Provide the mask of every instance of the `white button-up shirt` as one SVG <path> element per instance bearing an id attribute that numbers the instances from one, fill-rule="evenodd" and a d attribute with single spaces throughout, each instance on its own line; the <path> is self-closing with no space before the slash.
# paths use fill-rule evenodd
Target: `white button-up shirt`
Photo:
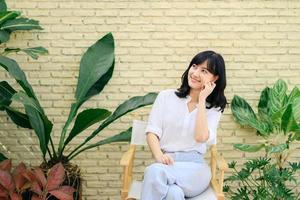
<path id="1" fill-rule="evenodd" d="M 145 131 L 146 135 L 149 132 L 156 134 L 158 137 L 160 142 L 160 146 L 163 151 L 171 152 L 180 151 L 190 151 L 195 150 L 203 154 L 206 152 L 206 143 L 212 144 L 216 144 L 216 138 L 218 125 L 220 120 L 221 114 L 220 108 L 216 108 L 206 109 L 206 114 L 208 126 L 209 134 L 208 140 L 204 143 L 199 143 L 194 139 L 196 122 L 198 110 L 198 103 L 193 111 L 189 112 L 188 103 L 191 99 L 189 95 L 185 98 L 179 98 L 175 93 L 176 89 L 168 89 L 160 92 L 159 93 L 152 107 L 149 117 L 147 126 Z"/>

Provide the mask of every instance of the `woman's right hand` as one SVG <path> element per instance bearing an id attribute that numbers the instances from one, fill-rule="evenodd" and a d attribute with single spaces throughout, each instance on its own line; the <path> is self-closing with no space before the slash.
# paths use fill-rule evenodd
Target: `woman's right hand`
<path id="1" fill-rule="evenodd" d="M 157 162 L 168 165 L 172 165 L 174 163 L 174 159 L 168 154 L 163 154 L 159 155 L 159 156 L 155 158 Z"/>

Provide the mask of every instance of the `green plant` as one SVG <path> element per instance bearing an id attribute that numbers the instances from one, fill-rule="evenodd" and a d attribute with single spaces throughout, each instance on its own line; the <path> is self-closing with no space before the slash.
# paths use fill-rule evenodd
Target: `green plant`
<path id="1" fill-rule="evenodd" d="M 300 193 L 296 194 L 294 189 L 298 186 L 298 180 L 297 182 L 296 172 L 300 170 L 300 162 L 288 162 L 288 164 L 282 168 L 278 168 L 277 164 L 271 163 L 271 158 L 259 157 L 259 158 L 248 160 L 250 161 L 245 162 L 240 170 L 237 169 L 235 160 L 229 163 L 229 168 L 233 170 L 233 174 L 224 180 L 227 184 L 224 187 L 224 191 L 234 200 L 241 200 L 239 199 L 248 200 L 252 199 L 261 200 L 291 200 L 300 199 Z M 231 189 L 228 184 L 229 182 L 236 182 L 240 184 L 238 189 L 236 190 Z M 294 187 L 289 187 L 287 183 L 291 185 L 294 184 Z"/>
<path id="2" fill-rule="evenodd" d="M 4 44 L 9 41 L 10 37 L 11 34 L 16 31 L 32 30 L 36 29 L 38 30 L 42 30 L 42 28 L 39 24 L 39 21 L 31 19 L 24 17 L 21 16 L 21 12 L 17 11 L 11 11 L 7 10 L 7 6 L 4 0 L 0 0 L 0 45 Z M 31 48 L 24 48 L 26 49 L 18 48 L 5 48 L 3 52 L 1 52 L 1 55 L 4 56 L 10 53 L 15 52 L 23 52 L 25 53 L 34 59 L 37 59 L 39 54 L 46 54 L 49 52 L 43 47 L 33 47 Z"/>
<path id="3" fill-rule="evenodd" d="M 44 161 L 47 161 L 46 156 L 46 152 L 49 156 L 49 159 L 53 164 L 61 161 L 65 163 L 84 151 L 102 145 L 114 142 L 129 141 L 131 136 L 131 127 L 125 131 L 108 138 L 92 144 L 86 144 L 105 128 L 119 118 L 126 114 L 143 106 L 149 105 L 153 103 L 158 93 L 149 93 L 144 96 L 139 96 L 133 97 L 119 105 L 113 113 L 103 108 L 88 109 L 84 110 L 77 115 L 77 112 L 83 103 L 93 96 L 101 92 L 112 76 L 114 67 L 114 42 L 112 34 L 110 33 L 99 40 L 86 51 L 83 56 L 80 63 L 80 69 L 76 93 L 76 102 L 71 105 L 69 116 L 62 130 L 57 151 L 51 138 L 52 123 L 48 119 L 29 83 L 27 81 L 25 75 L 16 62 L 6 57 L 0 56 L 0 65 L 9 72 L 10 75 L 16 79 L 24 91 L 16 92 L 7 82 L 3 81 L 0 83 L 2 90 L 0 91 L 2 99 L 0 107 L 18 114 L 14 119 L 9 115 L 14 122 L 20 126 L 33 129 L 38 137 L 40 143 L 40 147 Z M 92 125 L 101 122 L 98 128 L 91 133 L 88 137 L 67 156 L 63 155 L 65 147 L 79 134 Z M 20 102 L 24 105 L 25 113 L 21 113 L 10 106 L 12 101 Z M 69 124 L 75 119 L 74 125 L 67 136 Z"/>
<path id="4" fill-rule="evenodd" d="M 125 131 L 108 138 L 92 144 L 86 144 L 105 128 L 119 118 L 126 114 L 143 106 L 149 105 L 153 103 L 158 93 L 149 93 L 144 96 L 139 96 L 133 97 L 119 105 L 113 113 L 103 108 L 88 109 L 84 110 L 77 115 L 77 112 L 83 103 L 93 96 L 101 92 L 112 76 L 114 67 L 114 42 L 112 34 L 110 33 L 99 40 L 86 51 L 83 56 L 80 63 L 80 69 L 76 94 L 76 102 L 71 105 L 69 116 L 62 130 L 57 152 L 51 138 L 52 123 L 48 119 L 29 83 L 27 81 L 25 75 L 16 62 L 6 57 L 0 56 L 0 65 L 9 72 L 10 75 L 13 76 L 24 90 L 17 92 L 5 81 L 1 82 L 0 84 L 3 89 L 1 91 L 2 100 L 0 106 L 7 110 L 17 112 L 19 117 L 13 118 L 9 115 L 17 125 L 27 128 L 31 128 L 35 131 L 40 143 L 40 148 L 45 162 L 46 160 L 46 152 L 49 156 L 49 160 L 53 163 L 69 161 L 80 153 L 86 150 L 102 145 L 114 142 L 129 141 L 131 137 L 131 127 Z M 101 122 L 98 128 L 91 133 L 88 137 L 67 156 L 63 155 L 65 147 L 79 134 L 92 125 Z M 24 105 L 25 113 L 22 113 L 10 107 L 12 101 L 20 102 Z M 76 116 L 74 125 L 67 136 L 68 127 Z"/>
<path id="5" fill-rule="evenodd" d="M 21 12 L 17 11 L 12 11 L 8 10 L 7 6 L 4 0 L 0 0 L 0 44 L 4 50 L 0 53 L 0 55 L 4 62 L 9 62 L 13 65 L 18 65 L 15 61 L 6 57 L 8 54 L 18 52 L 24 52 L 28 55 L 34 59 L 38 58 L 39 54 L 46 54 L 49 52 L 43 47 L 20 48 L 12 47 L 6 47 L 5 43 L 9 41 L 11 34 L 17 31 L 34 30 L 34 29 L 39 30 L 43 28 L 39 25 L 39 21 L 31 19 L 21 16 Z M 10 93 L 16 91 L 5 81 L 0 81 L 0 110 L 5 111 L 16 124 L 22 127 L 31 128 L 31 125 L 28 123 L 27 116 L 9 106 L 12 101 L 8 98 L 11 94 Z M 18 83 L 29 92 L 33 90 L 31 87 L 26 86 L 27 82 L 24 73 L 19 72 L 18 69 L 14 70 L 10 69 L 10 73 L 17 78 Z M 7 158 L 4 155 L 0 153 L 0 161 L 1 161 Z M 32 97 L 36 98 L 33 92 L 31 92 Z M 2 66 L 7 70 L 9 69 L 5 66 Z M 21 80 L 25 81 L 25 84 L 21 82 Z M 26 120 L 22 120 L 23 117 Z"/>
<path id="6" fill-rule="evenodd" d="M 263 195 L 266 191 L 268 194 L 271 192 L 273 199 L 281 199 L 283 194 L 285 198 L 294 198 L 292 190 L 288 189 L 285 182 L 293 180 L 297 186 L 297 181 L 293 177 L 295 172 L 299 169 L 300 163 L 289 163 L 288 159 L 291 152 L 291 143 L 300 140 L 300 92 L 298 87 L 294 87 L 290 94 L 287 96 L 287 85 L 283 80 L 279 79 L 272 88 L 267 87 L 262 91 L 258 105 L 258 112 L 256 115 L 248 103 L 242 98 L 238 96 L 234 96 L 231 105 L 231 110 L 236 121 L 243 126 L 249 126 L 255 129 L 258 135 L 262 137 L 258 144 L 253 145 L 245 144 L 233 144 L 236 149 L 247 152 L 256 152 L 264 149 L 265 153 L 265 157 L 261 159 L 254 159 L 245 163 L 241 171 L 237 171 L 235 167 L 235 163 L 230 164 L 231 168 L 235 170 L 235 174 L 224 181 L 237 181 L 244 186 L 238 189 L 237 193 L 233 193 L 227 184 L 224 189 L 230 194 L 234 194 L 231 198 L 235 199 L 235 194 L 242 195 L 246 195 L 256 197 L 253 199 L 259 199 L 257 195 Z M 273 184 L 275 180 L 279 182 L 277 183 L 281 186 L 282 190 L 277 190 Z M 251 176 L 256 170 L 258 175 L 255 179 Z M 274 176 L 268 176 L 273 173 Z M 275 159 L 274 163 L 270 162 Z"/>
<path id="7" fill-rule="evenodd" d="M 16 62 L 6 57 L 0 56 L 0 65 L 10 73 L 17 81 L 24 90 L 17 92 L 5 81 L 1 82 L 3 90 L 1 95 L 3 99 L 1 106 L 8 110 L 15 110 L 9 106 L 12 101 L 20 102 L 24 105 L 25 113 L 18 112 L 20 117 L 12 120 L 17 124 L 26 128 L 31 128 L 35 131 L 40 143 L 40 148 L 45 162 L 46 160 L 46 152 L 49 156 L 49 161 L 53 163 L 62 162 L 68 162 L 80 153 L 86 150 L 102 145 L 114 142 L 129 141 L 131 137 L 131 127 L 120 133 L 108 138 L 92 144 L 86 144 L 94 137 L 110 124 L 127 113 L 139 108 L 153 103 L 157 95 L 156 93 L 150 93 L 144 96 L 139 96 L 133 97 L 119 105 L 113 113 L 103 108 L 88 109 L 84 110 L 77 115 L 77 112 L 83 103 L 93 96 L 101 92 L 112 76 L 114 67 L 114 42 L 112 34 L 110 33 L 99 40 L 86 51 L 83 56 L 80 63 L 80 69 L 76 93 L 76 102 L 72 104 L 69 116 L 62 130 L 57 152 L 51 138 L 52 123 L 48 119 L 29 83 L 27 81 L 25 75 Z M 92 125 L 101 122 L 98 128 L 91 133 L 88 137 L 67 156 L 63 155 L 65 147 L 79 134 Z M 75 118 L 75 123 L 67 136 L 68 128 L 70 124 Z"/>

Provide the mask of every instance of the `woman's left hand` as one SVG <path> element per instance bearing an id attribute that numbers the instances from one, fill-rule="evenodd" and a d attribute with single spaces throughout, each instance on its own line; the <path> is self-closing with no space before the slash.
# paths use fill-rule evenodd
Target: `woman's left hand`
<path id="1" fill-rule="evenodd" d="M 214 82 L 207 82 L 204 86 L 203 90 L 200 91 L 199 96 L 199 102 L 205 102 L 207 97 L 211 94 L 214 89 L 216 85 Z"/>

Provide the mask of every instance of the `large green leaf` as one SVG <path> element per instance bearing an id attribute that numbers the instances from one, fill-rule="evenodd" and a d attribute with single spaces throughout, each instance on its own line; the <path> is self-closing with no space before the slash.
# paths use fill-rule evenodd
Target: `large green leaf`
<path id="1" fill-rule="evenodd" d="M 235 148 L 242 151 L 249 152 L 256 152 L 263 148 L 265 146 L 264 144 L 254 145 L 243 144 L 237 143 L 239 144 L 235 144 L 233 145 L 234 147 Z"/>
<path id="2" fill-rule="evenodd" d="M 10 37 L 10 33 L 9 32 L 4 30 L 0 30 L 0 43 L 3 43 L 8 41 Z"/>
<path id="3" fill-rule="evenodd" d="M 39 21 L 31 19 L 25 18 L 19 18 L 11 20 L 10 20 L 4 23 L 3 24 L 0 28 L 2 30 L 16 31 L 17 30 L 30 30 L 37 29 L 42 30 L 42 28 L 39 24 Z"/>
<path id="4" fill-rule="evenodd" d="M 84 130 L 91 126 L 92 125 L 107 118 L 111 113 L 111 112 L 105 109 L 88 109 L 78 114 L 73 127 L 69 135 L 64 144 L 65 146 L 76 136 Z"/>
<path id="5" fill-rule="evenodd" d="M 279 79 L 274 85 L 270 92 L 270 100 L 268 106 L 269 104 L 269 108 L 271 116 L 281 110 L 284 106 L 287 101 L 287 97 L 286 93 L 287 89 L 287 85 L 283 80 Z"/>
<path id="6" fill-rule="evenodd" d="M 5 81 L 1 81 L 0 84 L 0 110 L 4 110 L 4 106 L 9 106 L 11 103 L 11 98 L 16 91 Z"/>
<path id="7" fill-rule="evenodd" d="M 236 95 L 235 95 L 231 103 L 231 109 L 234 116 L 238 123 L 239 123 L 242 125 L 247 125 L 256 129 L 259 133 L 263 135 L 267 135 L 269 132 L 269 126 L 267 123 L 260 121 L 258 121 L 256 116 L 254 112 L 248 103 L 242 98 Z"/>
<path id="8" fill-rule="evenodd" d="M 268 104 L 270 92 L 270 88 L 268 87 L 267 87 L 261 92 L 260 99 L 258 105 L 258 114 L 260 115 L 262 113 L 267 114 L 268 112 Z"/>
<path id="9" fill-rule="evenodd" d="M 7 159 L 7 157 L 5 157 L 1 152 L 0 154 L 0 162 Z"/>
<path id="10" fill-rule="evenodd" d="M 117 107 L 113 114 L 108 117 L 91 135 L 86 138 L 84 142 L 74 149 L 70 154 L 71 155 L 73 154 L 90 140 L 93 138 L 101 131 L 111 123 L 113 122 L 127 113 L 137 109 L 141 107 L 153 104 L 158 94 L 156 93 L 149 93 L 144 96 L 139 96 L 133 97 L 123 103 Z"/>
<path id="11" fill-rule="evenodd" d="M 282 123 L 281 126 L 285 134 L 286 133 L 293 132 L 299 129 L 299 127 L 297 123 L 294 118 L 292 104 L 289 104 L 286 109 L 282 116 L 282 121 L 281 119 Z"/>
<path id="12" fill-rule="evenodd" d="M 101 38 L 86 51 L 83 56 L 80 63 L 80 68 L 78 82 L 75 96 L 76 98 L 76 103 L 72 104 L 72 105 L 67 121 L 63 127 L 58 148 L 58 152 L 61 156 L 64 143 L 66 132 L 68 127 L 74 118 L 80 106 L 88 99 L 92 96 L 97 94 L 101 92 L 106 84 L 110 79 L 112 75 L 114 67 L 114 40 L 112 35 L 113 34 L 109 33 Z"/>
<path id="13" fill-rule="evenodd" d="M 282 143 L 284 144 L 280 144 L 275 146 L 270 146 L 266 148 L 267 152 L 270 153 L 280 153 L 286 149 L 288 149 L 288 145 L 286 143 Z"/>
<path id="14" fill-rule="evenodd" d="M 143 96 L 136 96 L 129 99 L 125 101 L 117 107 L 117 108 L 113 113 L 113 114 L 106 119 L 99 127 L 96 131 L 94 131 L 92 135 L 87 138 L 86 140 L 88 140 L 92 138 L 97 135 L 98 132 L 97 131 L 102 129 L 121 117 L 126 114 L 141 107 L 153 104 L 157 96 L 157 93 L 151 92 Z"/>
<path id="15" fill-rule="evenodd" d="M 29 84 L 27 80 L 24 72 L 22 71 L 17 62 L 9 58 L 0 55 L 0 66 L 1 66 L 6 70 L 7 70 L 12 77 L 16 79 L 16 80 L 24 90 L 27 94 L 29 96 L 35 99 L 37 99 L 30 84 Z"/>
<path id="16" fill-rule="evenodd" d="M 107 126 L 114 121 L 126 114 L 141 107 L 153 104 L 157 96 L 157 93 L 149 93 L 144 96 L 137 96 L 133 97 L 119 105 L 112 115 L 111 115 L 99 126 L 97 130 L 93 132 L 93 134 L 89 136 L 86 140 L 88 140 L 94 137 L 98 132 L 96 131 L 101 130 Z"/>
<path id="17" fill-rule="evenodd" d="M 23 49 L 17 48 L 5 48 L 4 53 L 6 55 L 13 52 L 17 52 L 21 51 L 24 52 L 32 58 L 34 59 L 38 59 L 39 55 L 43 55 L 48 54 L 48 50 L 43 47 L 33 47 L 31 48 L 27 48 Z"/>
<path id="18" fill-rule="evenodd" d="M 269 116 L 268 100 L 269 102 L 270 89 L 271 88 L 267 87 L 261 92 L 260 99 L 258 105 L 258 115 L 259 121 L 262 121 L 268 125 L 269 132 L 272 132 L 273 130 L 273 124 L 270 114 Z"/>
<path id="19" fill-rule="evenodd" d="M 112 66 L 94 85 L 89 89 L 89 91 L 87 93 L 85 99 L 84 97 L 84 101 L 89 98 L 101 92 L 112 76 L 114 69 L 114 60 Z"/>
<path id="20" fill-rule="evenodd" d="M 12 100 L 20 102 L 24 105 L 26 114 L 28 115 L 30 123 L 36 134 L 39 140 L 40 144 L 40 148 L 44 156 L 45 156 L 47 148 L 48 143 L 50 139 L 50 135 L 52 128 L 52 124 L 47 118 L 40 106 L 38 104 L 36 100 L 26 95 L 24 92 L 21 91 L 13 95 Z"/>
<path id="21" fill-rule="evenodd" d="M 295 98 L 292 104 L 293 112 L 293 114 L 295 121 L 299 122 L 300 120 L 300 97 L 296 97 L 298 98 Z"/>
<path id="22" fill-rule="evenodd" d="M 300 97 L 300 91 L 296 85 L 291 92 L 288 97 L 288 102 L 286 103 L 293 103 L 295 99 Z"/>
<path id="23" fill-rule="evenodd" d="M 6 109 L 5 109 L 8 115 L 14 123 L 21 127 L 26 128 L 32 129 L 32 127 L 30 123 L 28 115 L 27 115 L 16 110 L 10 107 L 6 107 Z"/>
<path id="24" fill-rule="evenodd" d="M 21 13 L 17 11 L 7 11 L 5 12 L 0 12 L 0 27 L 1 29 L 1 24 L 2 24 L 7 21 L 10 20 L 14 19 L 19 16 L 21 15 Z"/>
<path id="25" fill-rule="evenodd" d="M 102 90 L 104 86 L 111 77 L 112 71 L 108 73 L 114 66 L 114 40 L 112 35 L 113 34 L 109 33 L 103 37 L 99 40 L 86 51 L 83 56 L 80 63 L 80 69 L 77 87 L 76 92 L 76 98 L 77 102 L 81 102 L 87 100 L 90 96 L 87 95 L 95 94 L 96 92 L 90 92 L 95 90 L 92 88 L 97 88 L 98 94 Z M 102 76 L 107 76 L 105 78 Z"/>
<path id="26" fill-rule="evenodd" d="M 0 12 L 4 12 L 7 11 L 7 6 L 5 0 L 0 0 Z"/>
<path id="27" fill-rule="evenodd" d="M 89 149 L 106 144 L 109 144 L 115 142 L 130 142 L 131 140 L 132 131 L 132 127 L 130 127 L 130 128 L 125 131 L 124 131 L 120 133 L 105 139 L 93 144 L 87 146 L 68 158 L 70 160 L 72 159 L 80 153 Z"/>

